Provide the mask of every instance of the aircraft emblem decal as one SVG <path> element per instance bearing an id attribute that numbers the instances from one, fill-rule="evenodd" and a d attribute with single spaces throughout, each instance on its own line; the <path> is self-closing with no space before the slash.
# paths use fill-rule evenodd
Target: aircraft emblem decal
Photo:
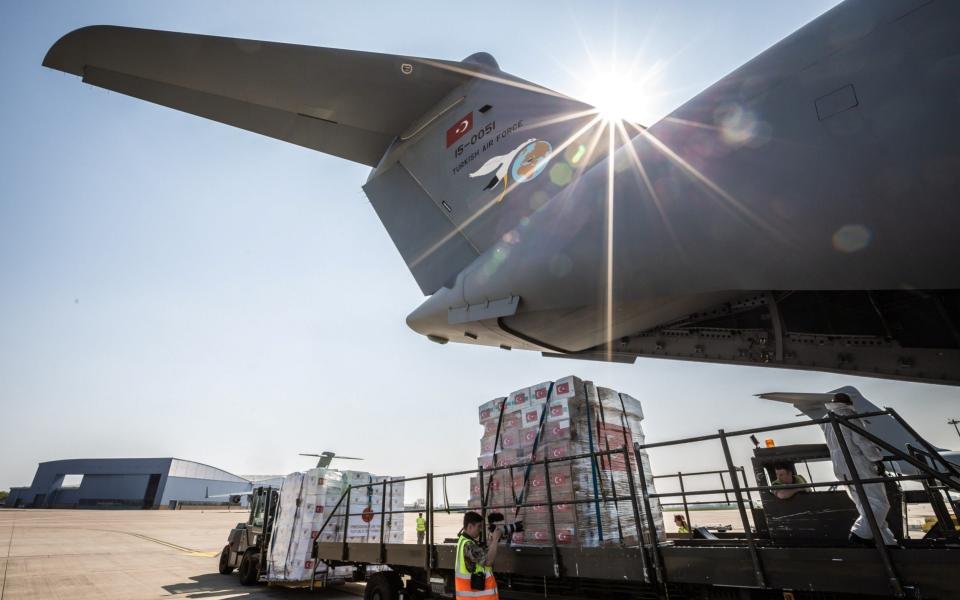
<path id="1" fill-rule="evenodd" d="M 536 138 L 530 138 L 520 144 L 508 153 L 490 158 L 476 171 L 468 175 L 472 178 L 479 177 L 493 173 L 493 177 L 483 189 L 488 191 L 503 181 L 503 189 L 496 202 L 501 202 L 507 190 L 510 176 L 519 184 L 533 179 L 543 171 L 552 155 L 552 147 L 550 143 Z"/>

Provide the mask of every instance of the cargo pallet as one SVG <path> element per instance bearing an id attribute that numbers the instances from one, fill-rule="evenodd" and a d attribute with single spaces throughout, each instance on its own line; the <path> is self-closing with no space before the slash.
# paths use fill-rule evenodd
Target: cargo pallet
<path id="1" fill-rule="evenodd" d="M 494 565 L 500 597 L 705 598 L 960 598 L 960 533 L 952 527 L 950 511 L 956 516 L 959 509 L 950 492 L 960 492 L 960 471 L 927 443 L 892 409 L 848 417 L 830 414 L 824 419 L 711 434 L 557 458 L 545 458 L 529 464 L 542 466 L 547 474 L 547 501 L 523 503 L 520 507 L 549 506 L 551 546 L 501 548 Z M 753 505 L 752 493 L 759 493 L 764 507 L 773 507 L 763 468 L 793 453 L 800 460 L 824 455 L 825 444 L 755 449 L 754 469 L 759 485 L 749 486 L 742 468 L 733 464 L 728 439 L 819 424 L 835 429 L 853 480 L 778 485 L 776 489 L 810 489 L 805 501 L 818 502 L 845 495 L 841 492 L 816 492 L 814 488 L 851 484 L 866 504 L 863 484 L 919 481 L 923 486 L 924 503 L 930 502 L 940 522 L 951 524 L 920 540 L 903 539 L 900 548 L 885 547 L 872 511 L 868 515 L 876 546 L 865 548 L 829 541 L 785 539 L 776 535 L 777 527 L 766 525 L 764 509 Z M 348 565 L 356 567 L 355 579 L 367 581 L 366 597 L 372 599 L 451 597 L 456 544 L 435 540 L 434 481 L 450 477 L 476 474 L 482 485 L 495 471 L 518 468 L 518 464 L 399 479 L 389 483 L 426 481 L 426 509 L 381 510 L 381 529 L 388 514 L 426 512 L 426 544 L 351 543 L 346 542 L 315 542 L 313 557 L 331 566 Z M 553 506 L 591 502 L 629 502 L 643 542 L 635 546 L 569 547 L 557 544 Z M 703 471 L 686 475 L 720 474 L 720 489 L 692 491 L 683 487 L 683 473 L 655 477 L 680 477 L 680 492 L 656 493 L 649 489 L 643 476 L 642 450 L 718 441 L 727 467 L 725 471 Z M 699 530 L 692 535 L 658 539 L 650 505 L 653 498 L 682 498 L 679 504 L 689 516 L 690 497 L 723 494 L 737 505 L 742 531 L 716 534 Z M 621 456 L 627 466 L 629 495 L 554 502 L 548 470 L 556 463 Z M 888 474 L 866 478 L 858 476 L 842 434 L 843 427 L 866 438 L 888 453 L 887 459 L 908 463 L 918 475 Z M 897 449 L 851 420 L 882 415 L 890 416 L 919 440 L 923 448 Z M 334 518 L 350 519 L 349 509 L 338 515 L 340 505 L 349 506 L 349 487 L 323 524 L 320 534 Z M 919 502 L 916 492 L 901 490 L 905 502 Z M 483 506 L 480 513 L 519 506 Z M 321 578 L 309 582 L 311 588 L 325 585 Z M 371 572 L 385 565 L 391 570 Z M 747 515 L 752 512 L 755 529 Z"/>

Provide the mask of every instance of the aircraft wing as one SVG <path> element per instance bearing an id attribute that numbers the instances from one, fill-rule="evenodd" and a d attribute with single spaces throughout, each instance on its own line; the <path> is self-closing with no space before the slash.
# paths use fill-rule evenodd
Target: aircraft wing
<path id="1" fill-rule="evenodd" d="M 251 491 L 246 491 L 242 492 L 238 492 L 223 494 L 218 494 L 212 495 L 206 494 L 205 499 L 224 498 L 248 496 L 251 496 L 253 492 Z"/>
<path id="2" fill-rule="evenodd" d="M 113 26 L 89 26 L 68 33 L 51 47 L 44 59 L 43 66 L 80 76 L 87 83 L 374 167 L 395 138 L 451 91 L 471 77 L 461 65 L 445 69 L 445 61 L 428 61 L 404 56 Z"/>

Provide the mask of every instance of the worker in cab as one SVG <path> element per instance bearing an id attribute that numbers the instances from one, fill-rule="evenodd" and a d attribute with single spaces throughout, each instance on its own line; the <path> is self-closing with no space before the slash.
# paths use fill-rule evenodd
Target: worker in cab
<path id="1" fill-rule="evenodd" d="M 678 533 L 683 534 L 689 533 L 689 526 L 685 519 L 683 515 L 678 514 L 674 516 L 674 522 L 677 527 Z"/>
<path id="2" fill-rule="evenodd" d="M 498 600 L 497 584 L 492 571 L 492 567 L 497 553 L 498 542 L 502 534 L 502 527 L 491 528 L 488 549 L 480 541 L 483 525 L 483 517 L 474 511 L 469 511 L 464 514 L 463 527 L 458 537 L 455 565 L 455 588 L 456 596 L 462 598 L 477 598 Z"/>
<path id="3" fill-rule="evenodd" d="M 771 482 L 771 486 L 778 486 L 808 483 L 803 476 L 797 473 L 793 463 L 783 463 L 775 464 L 773 467 L 776 478 Z M 797 494 L 809 491 L 805 488 L 786 488 L 788 489 L 771 490 L 771 493 L 777 498 L 783 500 L 789 499 Z"/>
<path id="4" fill-rule="evenodd" d="M 426 522 L 423 516 L 422 512 L 417 515 L 416 522 L 417 544 L 422 544 L 424 543 L 426 528 Z"/>

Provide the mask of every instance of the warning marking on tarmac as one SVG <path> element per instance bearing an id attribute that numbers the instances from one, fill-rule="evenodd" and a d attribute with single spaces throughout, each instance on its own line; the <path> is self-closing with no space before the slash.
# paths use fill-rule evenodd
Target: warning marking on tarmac
<path id="1" fill-rule="evenodd" d="M 191 556 L 208 558 L 219 555 L 221 551 L 206 551 L 198 550 L 176 544 L 142 534 L 128 531 L 108 529 L 81 527 L 69 527 L 57 526 L 58 529 L 72 529 L 121 534 L 127 535 L 168 547 Z M 49 529 L 54 527 L 45 525 L 35 526 L 21 526 L 21 528 L 32 529 Z"/>
<path id="2" fill-rule="evenodd" d="M 165 546 L 182 552 L 190 556 L 205 557 L 212 557 L 220 554 L 220 551 L 215 551 L 209 552 L 197 550 L 175 544 L 162 540 L 141 534 L 130 532 L 115 530 L 100 530 L 116 533 L 120 533 L 128 535 Z"/>

